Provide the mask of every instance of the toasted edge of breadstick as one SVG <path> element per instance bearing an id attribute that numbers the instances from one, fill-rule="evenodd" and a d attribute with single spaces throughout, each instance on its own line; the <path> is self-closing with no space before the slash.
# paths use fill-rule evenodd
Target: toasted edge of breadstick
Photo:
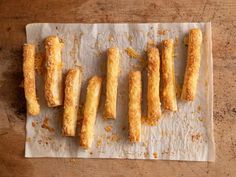
<path id="1" fill-rule="evenodd" d="M 202 37 L 202 33 L 200 29 L 191 29 L 189 33 L 188 42 L 188 52 L 187 63 L 185 72 L 184 81 L 181 97 L 182 100 L 191 101 L 193 101 L 195 98 L 197 87 L 198 78 L 201 59 L 201 51 Z"/>
<path id="2" fill-rule="evenodd" d="M 28 113 L 34 116 L 39 114 L 40 112 L 40 106 L 37 99 L 36 95 L 35 76 L 35 71 L 34 67 L 35 59 L 35 45 L 31 44 L 24 44 L 23 49 L 23 64 L 24 82 L 24 88 L 25 96 L 27 103 L 27 109 Z"/>
<path id="3" fill-rule="evenodd" d="M 101 93 L 102 82 L 102 78 L 98 76 L 93 76 L 89 81 L 88 83 L 86 97 L 85 105 L 84 110 L 84 115 L 83 120 L 80 137 L 80 145 L 85 149 L 87 149 L 91 147 L 92 145 L 94 133 L 94 128 L 97 112 L 98 107 Z"/>
<path id="4" fill-rule="evenodd" d="M 62 71 L 62 60 L 61 56 L 62 50 L 63 45 L 62 44 L 57 36 L 50 36 L 45 39 L 46 58 L 46 68 L 45 87 L 45 97 L 48 107 L 55 107 L 63 104 L 63 100 Z"/>
<path id="5" fill-rule="evenodd" d="M 103 115 L 105 119 L 115 119 L 116 117 L 116 112 L 117 94 L 118 81 L 119 71 L 119 62 L 120 58 L 119 49 L 117 48 L 109 48 L 108 51 L 107 68 L 107 72 L 106 91 L 106 98 L 105 102 L 104 113 Z"/>
<path id="6" fill-rule="evenodd" d="M 82 77 L 82 73 L 80 68 L 78 66 L 77 68 L 69 70 L 67 76 L 66 75 L 65 88 L 65 94 L 64 107 L 63 120 L 62 131 L 62 135 L 67 136 L 75 136 L 76 134 L 77 123 L 79 107 L 79 103 L 81 87 Z"/>
<path id="7" fill-rule="evenodd" d="M 162 77 L 162 100 L 164 108 L 171 111 L 177 111 L 176 91 L 175 80 L 174 61 L 173 55 L 174 51 L 174 43 L 172 39 L 162 40 L 162 65 L 161 69 Z"/>
<path id="8" fill-rule="evenodd" d="M 147 109 L 148 121 L 150 124 L 151 125 L 156 125 L 157 121 L 160 119 L 161 115 L 161 111 L 160 94 L 159 96 L 160 88 L 159 90 L 160 84 L 160 61 L 159 50 L 156 48 L 153 47 L 148 49 L 148 78 L 147 97 Z"/>
<path id="9" fill-rule="evenodd" d="M 129 130 L 129 138 L 130 142 L 140 142 L 141 136 L 141 103 L 142 89 L 141 76 L 141 72 L 139 71 L 133 71 L 129 73 L 129 101 L 128 112 Z"/>

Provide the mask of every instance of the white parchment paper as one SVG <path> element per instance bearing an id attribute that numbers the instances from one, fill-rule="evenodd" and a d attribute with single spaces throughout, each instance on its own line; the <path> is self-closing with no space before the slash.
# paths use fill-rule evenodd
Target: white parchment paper
<path id="1" fill-rule="evenodd" d="M 34 117 L 27 115 L 26 134 L 25 157 L 68 157 L 91 158 L 117 158 L 140 159 L 158 159 L 179 160 L 202 161 L 214 161 L 215 157 L 215 153 L 213 133 L 213 82 L 212 77 L 213 71 L 212 64 L 211 23 L 170 23 L 118 24 L 54 24 L 43 23 L 39 24 L 29 24 L 26 28 L 28 43 L 34 43 L 38 45 L 38 51 L 43 51 L 43 40 L 50 35 L 57 35 L 63 40 L 65 44 L 62 57 L 64 64 L 64 75 L 69 69 L 81 64 L 84 74 L 80 103 L 83 104 L 85 100 L 87 82 L 90 77 L 96 74 L 105 77 L 106 73 L 106 49 L 113 46 L 119 47 L 121 54 L 121 59 L 120 63 L 121 71 L 119 79 L 118 93 L 117 116 L 116 120 L 107 121 L 102 118 L 104 104 L 105 80 L 103 83 L 103 91 L 97 116 L 95 128 L 95 134 L 92 148 L 86 151 L 81 148 L 78 143 L 79 137 L 61 137 L 61 121 L 63 113 L 62 106 L 57 108 L 48 108 L 45 103 L 43 75 L 37 75 L 37 92 L 41 108 L 41 112 L 39 116 Z M 148 41 L 152 40 L 158 45 L 160 41 L 167 38 L 174 38 L 176 43 L 175 54 L 175 71 L 176 79 L 182 86 L 186 62 L 187 54 L 187 49 L 183 41 L 190 29 L 198 27 L 203 31 L 202 57 L 196 98 L 194 102 L 188 103 L 178 100 L 178 112 L 170 112 L 164 111 L 161 120 L 158 125 L 153 127 L 146 125 L 142 125 L 142 143 L 132 144 L 128 141 L 128 122 L 127 118 L 128 106 L 128 75 L 129 71 L 136 69 L 139 61 L 129 57 L 125 51 L 126 47 L 131 47 L 145 58 L 145 52 Z M 143 113 L 145 116 L 146 104 L 146 81 L 145 70 L 143 70 Z M 110 127 L 110 131 L 104 128 Z"/>

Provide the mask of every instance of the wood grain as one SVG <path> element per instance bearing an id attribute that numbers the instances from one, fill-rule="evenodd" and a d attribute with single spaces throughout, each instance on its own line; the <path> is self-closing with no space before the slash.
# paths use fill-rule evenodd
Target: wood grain
<path id="1" fill-rule="evenodd" d="M 109 2 L 104 0 L 69 0 L 65 1 L 61 0 L 0 0 L 0 7 L 0 114 L 0 177 L 35 177 L 72 176 L 95 176 L 99 177 L 104 176 L 115 177 L 134 176 L 191 177 L 212 177 L 219 176 L 223 177 L 236 175 L 236 78 L 236 0 L 181 0 L 177 1 L 171 0 L 163 0 L 159 1 L 155 0 L 110 0 Z M 26 41 L 25 32 L 25 25 L 34 22 L 83 22 L 87 23 L 102 22 L 199 22 L 202 21 L 212 21 L 213 33 L 214 80 L 214 116 L 216 148 L 216 163 L 166 161 L 121 160 L 83 159 L 50 159 L 46 158 L 38 159 L 24 159 L 24 153 L 25 125 L 25 101 L 23 93 L 23 89 L 19 87 L 22 80 L 22 45 Z"/>

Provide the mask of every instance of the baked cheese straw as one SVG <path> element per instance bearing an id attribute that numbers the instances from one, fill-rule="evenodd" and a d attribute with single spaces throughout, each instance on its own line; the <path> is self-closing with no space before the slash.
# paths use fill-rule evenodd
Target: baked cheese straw
<path id="1" fill-rule="evenodd" d="M 58 37 L 54 36 L 50 36 L 45 40 L 46 58 L 46 68 L 45 87 L 45 97 L 48 107 L 55 107 L 63 104 L 63 95 L 62 76 L 62 61 L 61 57 L 62 49 L 63 44 L 60 41 Z"/>
<path id="2" fill-rule="evenodd" d="M 115 119 L 116 117 L 116 111 L 117 93 L 118 82 L 119 68 L 119 62 L 120 58 L 119 49 L 117 48 L 109 48 L 108 51 L 107 70 L 107 74 L 106 91 L 106 95 L 104 113 L 104 118 L 109 119 Z"/>
<path id="3" fill-rule="evenodd" d="M 141 72 L 139 71 L 134 71 L 129 73 L 129 101 L 128 112 L 129 130 L 129 136 L 130 142 L 140 142 L 141 132 L 141 101 L 142 89 L 141 76 Z"/>
<path id="4" fill-rule="evenodd" d="M 96 117 L 98 107 L 101 93 L 102 79 L 101 77 L 95 76 L 89 80 L 87 88 L 86 101 L 85 100 L 84 115 L 83 120 L 80 137 L 80 145 L 85 149 L 87 149 L 91 147 L 93 139 L 94 132 L 94 128 Z"/>
<path id="5" fill-rule="evenodd" d="M 80 68 L 76 68 L 74 69 L 70 69 L 66 77 L 65 86 L 65 91 L 64 108 L 63 121 L 62 130 L 62 134 L 65 136 L 75 136 L 76 134 L 76 128 L 78 115 L 79 103 L 80 93 L 81 89 L 82 75 Z"/>
<path id="6" fill-rule="evenodd" d="M 155 125 L 160 117 L 161 115 L 161 106 L 159 93 L 160 79 L 160 60 L 159 51 L 157 48 L 151 47 L 153 48 L 148 49 L 148 78 L 147 97 L 147 115 L 148 121 L 150 124 L 151 125 Z"/>
<path id="7" fill-rule="evenodd" d="M 35 45 L 31 44 L 25 44 L 23 47 L 23 65 L 24 83 L 24 88 L 25 96 L 27 103 L 27 109 L 28 113 L 34 116 L 39 114 L 40 110 L 40 106 L 37 100 L 36 94 L 35 77 L 35 71 L 34 67 L 35 57 Z"/>
<path id="8" fill-rule="evenodd" d="M 162 99 L 164 108 L 171 111 L 177 111 L 176 91 L 175 81 L 174 64 L 174 60 L 173 56 L 174 52 L 174 43 L 172 39 L 167 39 L 162 42 L 162 65 L 161 69 L 162 79 Z"/>
<path id="9" fill-rule="evenodd" d="M 196 93 L 198 77 L 199 76 L 199 72 L 201 57 L 201 53 L 200 48 L 201 50 L 202 37 L 202 33 L 200 29 L 192 29 L 191 31 L 190 29 L 188 40 L 188 55 L 187 62 L 184 79 L 184 82 L 182 90 L 181 99 L 188 101 L 193 101 L 195 97 Z"/>

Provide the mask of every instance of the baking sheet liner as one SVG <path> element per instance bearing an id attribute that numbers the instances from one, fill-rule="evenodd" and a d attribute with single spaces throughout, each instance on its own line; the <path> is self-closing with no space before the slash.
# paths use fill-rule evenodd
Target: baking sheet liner
<path id="1" fill-rule="evenodd" d="M 95 128 L 95 134 L 92 148 L 86 151 L 81 148 L 78 143 L 80 137 L 65 137 L 61 136 L 61 125 L 63 113 L 63 107 L 47 108 L 44 97 L 44 80 L 42 74 L 37 74 L 36 78 L 37 92 L 41 108 L 40 115 L 35 117 L 27 115 L 25 152 L 25 157 L 67 157 L 90 158 L 113 158 L 146 159 L 185 160 L 194 161 L 214 161 L 215 157 L 215 152 L 213 132 L 213 83 L 211 23 L 137 23 L 129 24 L 125 23 L 117 24 L 70 24 L 36 23 L 26 25 L 27 43 L 33 43 L 38 45 L 38 52 L 44 52 L 43 42 L 46 37 L 50 35 L 57 35 L 63 40 L 64 44 L 62 55 L 64 76 L 69 69 L 79 65 L 83 67 L 83 81 L 80 101 L 81 105 L 85 102 L 86 88 L 88 79 L 95 74 L 105 78 L 106 72 L 106 50 L 110 47 L 114 46 L 119 47 L 121 54 L 120 66 L 121 70 L 119 79 L 117 111 L 117 120 L 103 120 L 102 115 L 104 104 L 105 82 L 103 82 L 103 91 L 97 116 Z M 142 69 L 142 65 L 139 60 L 131 58 L 124 50 L 131 46 L 138 54 L 145 59 L 145 51 L 147 47 L 147 43 L 154 42 L 157 46 L 162 39 L 173 38 L 175 41 L 175 74 L 177 82 L 182 86 L 186 62 L 187 54 L 187 48 L 184 43 L 184 38 L 188 33 L 191 28 L 199 28 L 203 31 L 202 57 L 196 98 L 194 102 L 188 103 L 182 101 L 178 99 L 178 112 L 172 112 L 164 111 L 159 124 L 155 126 L 142 125 L 142 131 L 141 142 L 136 144 L 131 144 L 128 139 L 128 73 L 132 70 Z M 143 114 L 145 117 L 146 111 L 146 72 L 144 68 L 143 73 Z"/>

